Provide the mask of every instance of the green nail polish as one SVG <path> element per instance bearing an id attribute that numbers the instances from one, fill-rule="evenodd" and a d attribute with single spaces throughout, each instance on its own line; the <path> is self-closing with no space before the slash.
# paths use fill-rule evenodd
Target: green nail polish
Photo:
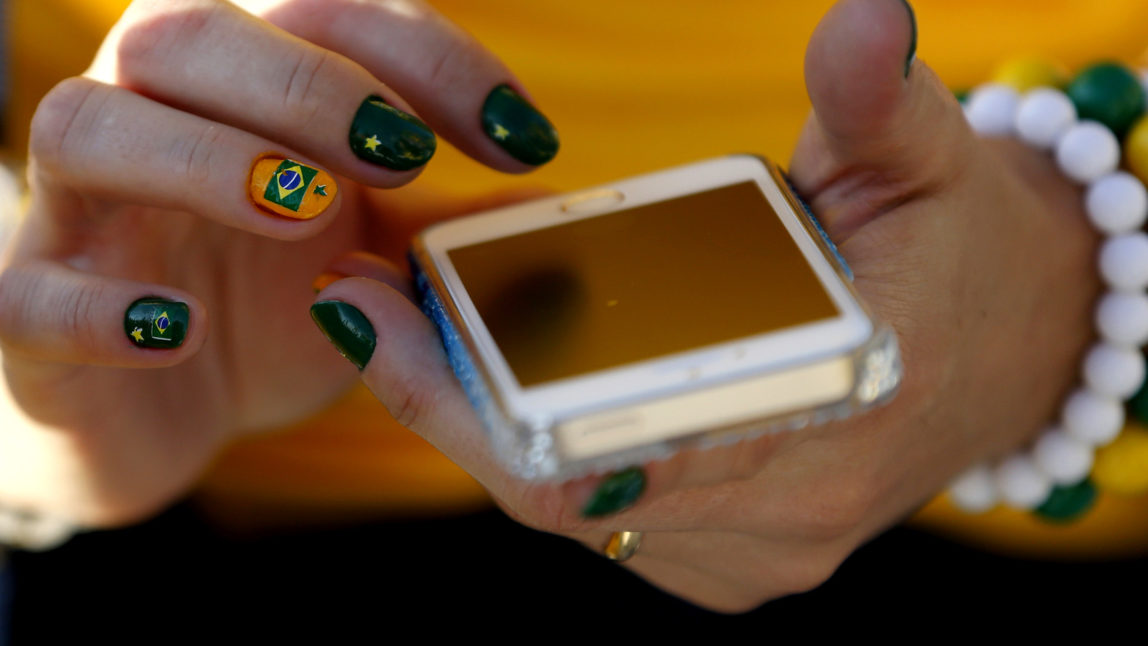
<path id="1" fill-rule="evenodd" d="M 598 488 L 582 510 L 582 516 L 587 517 L 595 517 L 613 514 L 633 505 L 643 492 L 646 485 L 646 477 L 643 470 L 637 467 L 633 467 L 614 474 L 601 482 Z"/>
<path id="2" fill-rule="evenodd" d="M 367 162 L 396 170 L 408 170 L 425 164 L 433 155 L 436 149 L 436 139 L 434 133 L 419 119 L 386 104 L 380 96 L 371 95 L 361 104 L 353 119 L 349 134 L 349 143 L 355 155 Z"/>
<path id="3" fill-rule="evenodd" d="M 507 85 L 499 85 L 487 96 L 482 109 L 482 126 L 487 135 L 517 160 L 533 165 L 540 165 L 549 161 L 556 155 L 559 147 L 558 135 L 551 123 L 527 101 Z"/>
<path id="4" fill-rule="evenodd" d="M 310 310 L 313 320 L 341 354 L 362 370 L 370 360 L 376 345 L 376 335 L 373 327 L 367 318 L 355 307 L 339 301 L 322 301 L 312 305 Z"/>
<path id="5" fill-rule="evenodd" d="M 906 57 L 904 69 L 904 77 L 907 79 L 914 59 L 917 46 L 917 23 L 915 17 L 915 13 L 911 6 L 907 0 L 900 0 L 909 14 L 911 29 L 911 35 L 908 53 Z"/>
<path id="6" fill-rule="evenodd" d="M 189 317 L 189 309 L 186 304 L 155 297 L 150 297 L 137 300 L 130 305 L 125 314 L 124 323 L 125 334 L 139 347 L 150 348 L 176 348 L 181 345 L 187 333 Z"/>

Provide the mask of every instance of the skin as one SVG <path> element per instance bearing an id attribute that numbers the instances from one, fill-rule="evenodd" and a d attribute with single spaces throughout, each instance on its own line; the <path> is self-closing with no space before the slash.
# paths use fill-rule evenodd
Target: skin
<path id="1" fill-rule="evenodd" d="M 1081 211 L 1080 189 L 1069 184 L 1046 157 L 1009 141 L 980 141 L 970 132 L 956 102 L 923 62 L 914 61 L 905 77 L 909 17 L 897 0 L 842 0 L 823 18 L 806 51 L 806 79 L 814 109 L 790 165 L 791 175 L 853 267 L 859 292 L 899 336 L 907 371 L 902 391 L 890 405 L 855 419 L 646 464 L 649 486 L 634 508 L 590 521 L 578 514 L 599 479 L 535 486 L 508 476 L 488 454 L 476 419 L 447 366 L 432 326 L 408 300 L 405 278 L 386 259 L 415 228 L 477 205 L 378 190 L 410 181 L 418 171 L 396 173 L 360 162 L 337 137 L 293 135 L 319 106 L 352 111 L 369 92 L 380 93 L 482 162 L 509 173 L 527 170 L 482 135 L 471 117 L 491 87 L 514 80 L 496 59 L 418 4 L 401 56 L 340 37 L 339 27 L 375 19 L 381 28 L 412 19 L 386 3 L 323 3 L 339 14 L 322 33 L 308 17 L 318 0 L 250 3 L 269 24 L 208 0 L 137 2 L 112 33 L 87 78 L 68 81 L 46 98 L 33 125 L 30 170 L 33 200 L 0 276 L 0 343 L 9 395 L 0 443 L 0 502 L 51 511 L 93 526 L 120 525 L 146 516 L 188 490 L 210 457 L 229 438 L 282 425 L 323 408 L 359 377 L 309 322 L 311 300 L 342 300 L 359 308 L 382 334 L 361 377 L 399 421 L 425 437 L 484 484 L 507 513 L 523 523 L 601 547 L 613 530 L 646 531 L 640 553 L 624 565 L 673 594 L 730 613 L 821 584 L 858 545 L 910 513 L 973 461 L 1005 455 L 1053 419 L 1091 334 L 1091 305 L 1100 289 L 1091 264 L 1097 241 Z M 249 209 L 224 181 L 215 187 L 232 208 L 198 207 L 193 194 L 147 195 L 91 165 L 127 149 L 144 178 L 181 170 L 203 184 L 265 149 L 292 152 L 340 176 L 337 203 L 313 221 L 283 222 Z M 174 61 L 188 61 L 184 69 L 211 69 L 212 49 L 195 47 L 216 31 L 241 37 L 251 67 L 268 51 L 300 53 L 295 69 L 245 77 L 270 79 L 256 97 L 246 85 L 203 98 L 190 79 L 162 80 Z M 186 301 L 192 308 L 192 329 L 181 349 L 164 353 L 136 349 L 122 337 L 122 310 L 137 297 L 154 294 Z M 254 123 L 238 109 L 263 96 L 287 97 L 283 122 Z M 456 45 L 473 55 L 449 57 L 441 85 L 421 83 L 419 70 Z M 300 285 L 331 269 L 353 277 L 329 284 L 320 294 L 267 286 Z M 338 79 L 338 87 L 310 84 L 297 71 L 315 67 Z M 153 149 L 139 132 L 180 135 Z M 182 121 L 167 105 L 195 115 Z M 187 146 L 187 136 L 212 147 Z"/>

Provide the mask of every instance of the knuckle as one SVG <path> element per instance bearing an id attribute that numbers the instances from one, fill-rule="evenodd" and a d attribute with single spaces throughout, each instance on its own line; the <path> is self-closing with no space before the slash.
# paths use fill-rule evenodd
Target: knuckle
<path id="1" fill-rule="evenodd" d="M 565 534 L 588 530 L 588 524 L 571 511 L 565 497 L 558 488 L 551 486 L 528 486 L 522 490 L 511 505 L 504 506 L 510 516 L 518 522 L 531 528 L 553 534 Z"/>
<path id="2" fill-rule="evenodd" d="M 64 290 L 58 296 L 59 301 L 55 310 L 60 317 L 58 333 L 65 338 L 70 338 L 81 347 L 92 348 L 99 346 L 94 322 L 97 318 L 101 305 L 106 300 L 106 291 L 100 282 L 86 282 Z"/>
<path id="3" fill-rule="evenodd" d="M 470 49 L 465 41 L 454 39 L 448 39 L 441 41 L 440 46 L 430 66 L 427 81 L 429 87 L 434 93 L 446 92 L 451 88 L 457 86 L 460 75 L 465 75 L 468 68 Z"/>
<path id="4" fill-rule="evenodd" d="M 188 186 L 203 186 L 210 185 L 216 151 L 223 149 L 224 129 L 214 124 L 210 124 L 202 127 L 190 137 L 181 138 L 170 150 L 172 168 L 181 170 L 188 181 Z"/>
<path id="5" fill-rule="evenodd" d="M 99 95 L 107 95 L 106 91 L 101 92 L 99 84 L 84 78 L 74 77 L 63 81 L 50 90 L 40 103 L 33 117 L 30 129 L 29 150 L 38 165 L 58 170 L 63 164 L 67 156 L 66 148 L 85 138 L 82 133 L 89 129 L 94 120 L 91 113 L 98 110 Z"/>
<path id="6" fill-rule="evenodd" d="M 792 565 L 783 575 L 780 580 L 783 595 L 809 592 L 821 586 L 831 578 L 844 560 L 844 558 L 818 556 L 812 558 L 804 559 Z"/>
<path id="7" fill-rule="evenodd" d="M 203 37 L 212 27 L 214 16 L 223 3 L 204 0 L 136 0 L 130 7 L 123 22 L 126 26 L 115 49 L 118 73 L 129 79 L 135 77 L 139 71 L 150 69 L 164 70 L 175 56 Z"/>
<path id="8" fill-rule="evenodd" d="M 801 552 L 779 561 L 775 552 L 746 554 L 739 560 L 737 569 L 721 579 L 726 586 L 719 605 L 713 609 L 728 613 L 738 613 L 752 610 L 765 603 L 781 597 L 808 592 L 819 587 L 831 578 L 844 560 L 844 555 L 839 559 L 833 550 L 820 549 L 816 551 L 801 548 Z"/>
<path id="9" fill-rule="evenodd" d="M 757 477 L 777 449 L 779 436 L 775 434 L 768 434 L 762 437 L 740 442 L 730 447 L 725 472 L 730 480 L 741 481 L 751 480 Z"/>
<path id="10" fill-rule="evenodd" d="M 28 282 L 20 269 L 10 266 L 0 272 L 0 340 L 9 340 L 16 335 L 26 308 L 32 297 Z"/>
<path id="11" fill-rule="evenodd" d="M 393 418 L 402 426 L 409 429 L 417 429 L 425 418 L 429 406 L 433 403 L 427 389 L 421 388 L 416 383 L 408 382 L 401 382 L 389 389 L 389 394 L 387 406 L 388 410 Z"/>
<path id="12" fill-rule="evenodd" d="M 283 109 L 282 114 L 289 118 L 291 127 L 301 127 L 305 129 L 313 123 L 321 112 L 325 103 L 322 97 L 312 90 L 316 80 L 328 74 L 329 68 L 336 63 L 336 55 L 328 50 L 307 48 L 298 50 L 296 57 L 284 66 L 284 72 L 282 104 Z"/>
<path id="13" fill-rule="evenodd" d="M 801 506 L 795 525 L 805 538 L 816 541 L 830 541 L 839 539 L 853 532 L 866 520 L 877 501 L 874 488 L 868 485 L 868 481 L 851 477 L 831 479 L 811 497 L 809 504 Z"/>

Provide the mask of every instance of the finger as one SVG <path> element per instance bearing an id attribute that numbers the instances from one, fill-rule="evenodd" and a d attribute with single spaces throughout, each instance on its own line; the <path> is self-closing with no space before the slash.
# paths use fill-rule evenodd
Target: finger
<path id="1" fill-rule="evenodd" d="M 625 511 L 628 518 L 645 520 L 654 515 L 647 509 L 651 503 L 681 491 L 750 480 L 758 475 L 774 455 L 800 439 L 792 433 L 771 433 L 763 436 L 713 447 L 682 450 L 670 457 L 609 474 L 590 476 L 574 480 L 562 487 L 570 509 L 578 510 L 583 518 L 606 518 Z M 691 527 L 693 519 L 682 518 L 657 526 L 662 529 Z"/>
<path id="2" fill-rule="evenodd" d="M 930 69 L 916 58 L 916 20 L 907 3 L 901 0 L 842 0 L 832 7 L 815 30 L 807 49 L 805 63 L 806 85 L 814 108 L 792 158 L 791 173 L 797 188 L 810 199 L 815 212 L 835 239 L 840 241 L 869 220 L 915 196 L 935 190 L 953 179 L 957 171 L 968 164 L 976 144 L 956 101 Z"/>
<path id="3" fill-rule="evenodd" d="M 505 172 L 525 172 L 555 157 L 559 146 L 557 132 L 547 118 L 532 104 L 525 90 L 505 66 L 473 38 L 422 2 L 360 2 L 352 0 L 288 0 L 284 2 L 245 0 L 241 4 L 266 11 L 268 19 L 291 32 L 332 51 L 339 52 L 356 61 L 403 96 L 433 128 L 469 156 Z"/>
<path id="4" fill-rule="evenodd" d="M 60 83 L 42 102 L 32 124 L 30 150 L 37 168 L 37 181 L 61 185 L 93 197 L 196 213 L 232 227 L 279 239 L 300 239 L 314 235 L 331 222 L 341 203 L 335 181 L 326 172 L 288 151 L 275 152 L 276 145 L 251 134 L 164 106 L 125 90 L 80 77 Z M 164 226 L 172 223 L 138 221 L 137 227 Z M 83 213 L 59 213 L 60 218 L 82 218 Z"/>
<path id="5" fill-rule="evenodd" d="M 198 352 L 206 337 L 208 327 L 205 309 L 197 299 L 183 291 L 164 286 L 101 277 L 81 272 L 47 261 L 32 261 L 8 267 L 0 276 L 0 345 L 5 356 L 17 356 L 38 361 L 85 365 L 145 368 L 169 366 L 183 362 Z"/>
<path id="6" fill-rule="evenodd" d="M 311 284 L 317 294 L 334 282 L 347 278 L 360 277 L 383 283 L 399 292 L 409 299 L 413 298 L 409 277 L 391 263 L 377 255 L 362 251 L 354 251 L 340 256 L 328 264 L 324 271 Z"/>
<path id="7" fill-rule="evenodd" d="M 437 143 L 433 133 L 395 93 L 354 62 L 291 35 L 221 0 L 185 0 L 176 2 L 136 2 L 98 58 L 93 73 L 175 107 L 271 139 L 321 161 L 339 173 L 374 186 L 396 186 L 410 181 L 433 154 Z"/>
<path id="8" fill-rule="evenodd" d="M 826 581 L 852 549 L 852 544 L 845 541 L 829 543 L 765 540 L 740 532 L 648 532 L 643 535 L 638 550 L 624 565 L 657 586 L 700 605 L 723 612 L 745 612 L 772 598 L 812 590 Z M 609 531 L 574 536 L 591 550 L 601 553 L 610 536 Z"/>
<path id="9" fill-rule="evenodd" d="M 341 353 L 360 369 L 365 383 L 401 424 L 419 433 L 491 490 L 513 516 L 526 524 L 559 533 L 632 521 L 637 529 L 683 530 L 696 527 L 699 519 L 694 507 L 674 508 L 672 494 L 681 490 L 754 477 L 773 451 L 786 444 L 788 436 L 780 435 L 706 451 L 686 451 L 669 460 L 642 465 L 611 474 L 587 476 L 562 483 L 533 483 L 514 478 L 494 460 L 476 415 L 447 363 L 438 334 L 429 320 L 393 287 L 371 280 L 350 277 L 326 285 L 312 309 L 313 319 Z"/>
<path id="10" fill-rule="evenodd" d="M 398 291 L 384 283 L 362 278 L 349 278 L 332 283 L 320 292 L 311 310 L 312 318 L 338 351 L 361 371 L 363 381 L 400 424 L 418 433 L 487 487 L 499 491 L 504 473 L 491 456 L 477 417 L 460 387 L 445 357 L 438 334 L 430 321 Z"/>
<path id="11" fill-rule="evenodd" d="M 463 193 L 452 194 L 445 192 L 441 186 L 430 186 L 424 183 L 414 183 L 399 190 L 386 191 L 380 190 L 369 191 L 364 194 L 366 201 L 375 207 L 374 212 L 386 214 L 386 219 L 377 219 L 372 222 L 370 247 L 388 258 L 401 259 L 405 257 L 414 236 L 434 223 L 532 199 L 536 199 L 554 194 L 553 190 L 537 186 L 511 187 L 477 194 Z"/>

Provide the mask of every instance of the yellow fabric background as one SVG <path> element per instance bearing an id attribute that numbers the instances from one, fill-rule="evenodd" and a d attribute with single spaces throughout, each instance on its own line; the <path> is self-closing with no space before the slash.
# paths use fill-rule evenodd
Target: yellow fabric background
<path id="1" fill-rule="evenodd" d="M 786 161 L 808 109 L 801 76 L 804 45 L 830 0 L 725 0 L 705 3 L 650 0 L 560 2 L 532 0 L 440 0 L 433 3 L 506 60 L 562 134 L 562 152 L 552 164 L 525 178 L 509 178 L 483 168 L 444 145 L 419 182 L 455 193 L 539 183 L 560 189 L 571 189 L 705 157 L 752 150 Z M 365 390 L 357 389 L 329 414 L 278 434 L 240 443 L 222 456 L 204 480 L 201 493 L 222 516 L 239 525 L 391 514 L 436 513 L 488 504 L 480 488 L 418 438 L 395 425 Z M 968 87 L 986 79 L 999 61 L 1020 54 L 1047 55 L 1074 69 L 1101 56 L 1134 62 L 1148 41 L 1148 4 L 1137 0 L 1011 0 L 918 0 L 919 57 L 931 64 L 952 87 Z M 27 124 L 38 98 L 62 77 L 82 71 L 103 34 L 128 3 L 124 0 L 10 0 L 12 101 L 7 124 L 12 144 L 24 148 Z M 973 518 L 954 513 L 942 499 L 917 514 L 916 522 L 1001 550 L 1029 554 L 1095 555 L 1142 551 L 1148 542 L 1148 500 L 1104 496 L 1087 521 L 1065 527 L 1048 526 L 1004 509 Z"/>

